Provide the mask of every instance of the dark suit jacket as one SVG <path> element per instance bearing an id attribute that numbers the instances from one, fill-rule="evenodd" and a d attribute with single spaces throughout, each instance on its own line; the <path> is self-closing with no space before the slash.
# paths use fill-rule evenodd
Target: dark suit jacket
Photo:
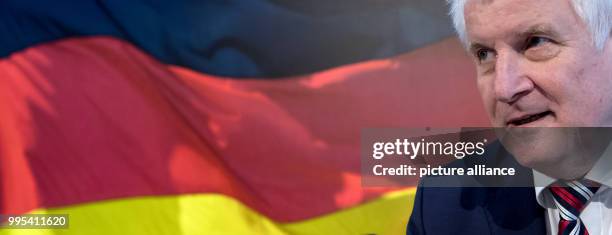
<path id="1" fill-rule="evenodd" d="M 535 198 L 535 191 L 533 187 L 488 187 L 486 182 L 481 182 L 484 187 L 431 187 L 440 184 L 440 180 L 445 182 L 463 180 L 452 176 L 426 177 L 420 181 L 412 214 L 408 224 L 407 234 L 493 234 L 497 235 L 506 234 L 546 234 L 544 209 L 540 207 Z M 521 166 L 496 142 L 490 146 L 485 152 L 490 152 L 487 157 L 471 160 L 469 158 L 451 163 L 456 166 L 463 164 L 471 165 L 476 164 L 484 164 L 488 166 L 497 166 L 512 167 L 524 173 L 523 177 L 508 177 L 504 179 L 497 179 L 494 184 L 511 186 L 520 185 L 510 181 L 527 180 L 533 182 L 531 170 Z M 490 178 L 474 179 L 480 181 L 490 180 Z"/>

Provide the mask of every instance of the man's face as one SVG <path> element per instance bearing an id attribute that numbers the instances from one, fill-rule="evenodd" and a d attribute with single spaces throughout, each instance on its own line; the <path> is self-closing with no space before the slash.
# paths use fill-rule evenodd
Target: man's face
<path id="1" fill-rule="evenodd" d="M 518 127 L 579 127 L 612 126 L 612 40 L 608 39 L 604 51 L 598 51 L 592 41 L 591 33 L 574 10 L 570 0 L 469 0 L 465 8 L 465 18 L 470 49 L 477 66 L 477 84 L 484 102 L 485 108 L 494 126 L 510 129 L 523 129 Z M 518 160 L 525 165 L 532 166 L 546 162 L 555 161 L 576 142 L 574 133 L 567 133 L 562 138 L 555 133 L 538 128 L 526 131 L 528 144 L 511 152 L 531 156 Z"/>

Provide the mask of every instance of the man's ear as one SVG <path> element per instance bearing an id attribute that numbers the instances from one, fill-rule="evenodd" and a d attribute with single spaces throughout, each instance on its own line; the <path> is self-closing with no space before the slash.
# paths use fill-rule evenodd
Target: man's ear
<path id="1" fill-rule="evenodd" d="M 605 65 L 609 71 L 612 71 L 612 33 L 611 31 L 611 36 L 607 39 L 601 52 L 602 53 L 603 53 L 604 58 L 606 65 Z"/>
<path id="2" fill-rule="evenodd" d="M 611 29 L 610 34 L 603 46 L 605 47 L 601 48 L 604 50 L 598 50 L 604 53 L 610 53 L 611 57 L 612 55 L 612 31 Z"/>

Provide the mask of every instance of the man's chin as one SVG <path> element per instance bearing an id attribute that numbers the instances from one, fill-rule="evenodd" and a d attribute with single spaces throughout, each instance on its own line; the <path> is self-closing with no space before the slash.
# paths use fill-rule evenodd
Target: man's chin
<path id="1" fill-rule="evenodd" d="M 550 176 L 568 177 L 572 177 L 575 175 L 569 171 L 576 170 L 576 174 L 583 174 L 582 169 L 588 170 L 592 165 L 601 155 L 610 143 L 612 136 L 612 129 L 608 128 L 566 127 L 544 128 L 507 128 L 497 131 L 498 138 L 507 151 L 512 154 L 519 163 L 523 166 L 537 170 Z"/>
<path id="2" fill-rule="evenodd" d="M 543 166 L 548 166 L 553 165 L 557 162 L 571 150 L 575 142 L 576 133 L 574 129 L 570 128 L 558 128 L 538 127 L 520 128 L 515 127 L 513 128 L 505 128 L 497 133 L 503 146 L 513 155 L 520 164 L 526 167 L 537 169 Z"/>

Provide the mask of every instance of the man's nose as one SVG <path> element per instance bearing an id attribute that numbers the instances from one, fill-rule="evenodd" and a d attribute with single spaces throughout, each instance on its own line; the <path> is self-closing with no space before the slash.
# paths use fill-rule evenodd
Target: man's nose
<path id="1" fill-rule="evenodd" d="M 504 51 L 498 53 L 495 68 L 495 83 L 494 81 L 496 99 L 501 102 L 512 104 L 524 96 L 530 93 L 534 89 L 534 85 L 520 65 L 520 54 L 514 51 Z"/>

